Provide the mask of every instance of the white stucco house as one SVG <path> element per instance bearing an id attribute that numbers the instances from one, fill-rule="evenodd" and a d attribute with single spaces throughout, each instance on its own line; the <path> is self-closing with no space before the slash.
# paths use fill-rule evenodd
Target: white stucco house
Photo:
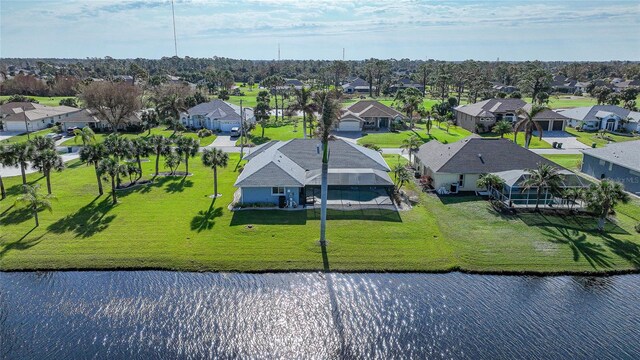
<path id="1" fill-rule="evenodd" d="M 238 106 L 219 99 L 215 99 L 209 102 L 200 104 L 193 107 L 182 113 L 180 118 L 183 125 L 187 127 L 198 129 L 204 128 L 215 131 L 229 132 L 234 127 L 241 127 L 241 116 L 244 117 L 244 121 L 245 125 L 254 124 L 255 120 L 253 109 L 247 107 L 242 109 Z"/>
<path id="2" fill-rule="evenodd" d="M 558 112 L 568 118 L 568 125 L 572 127 L 580 127 L 585 130 L 592 131 L 600 130 L 619 131 L 623 129 L 627 132 L 640 131 L 640 112 L 632 111 L 613 105 L 595 105 L 588 107 L 581 107 L 563 110 L 559 110 Z"/>

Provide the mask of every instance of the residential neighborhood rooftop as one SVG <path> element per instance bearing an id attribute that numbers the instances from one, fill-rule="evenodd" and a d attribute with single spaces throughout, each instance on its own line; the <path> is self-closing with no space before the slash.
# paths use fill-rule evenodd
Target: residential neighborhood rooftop
<path id="1" fill-rule="evenodd" d="M 610 144 L 605 147 L 599 148 L 594 148 L 582 150 L 583 153 L 630 169 L 636 171 L 640 172 L 640 140 L 633 141 L 630 141 Z"/>

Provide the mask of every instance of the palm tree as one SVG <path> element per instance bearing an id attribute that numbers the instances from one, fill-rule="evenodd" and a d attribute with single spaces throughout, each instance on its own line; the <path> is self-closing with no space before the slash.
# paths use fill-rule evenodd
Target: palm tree
<path id="1" fill-rule="evenodd" d="M 543 188 L 544 188 L 553 193 L 558 193 L 562 183 L 563 179 L 562 175 L 559 173 L 557 168 L 544 163 L 540 163 L 537 169 L 528 169 L 526 170 L 529 174 L 523 183 L 523 192 L 528 191 L 532 188 L 536 188 L 536 203 L 535 210 L 538 211 L 539 207 L 540 198 Z"/>
<path id="2" fill-rule="evenodd" d="M 571 210 L 573 210 L 573 207 L 577 200 L 583 198 L 584 192 L 584 188 L 575 187 L 574 188 L 570 188 L 566 189 L 562 192 L 562 197 L 567 200 L 568 203 Z"/>
<path id="3" fill-rule="evenodd" d="M 99 172 L 98 166 L 99 162 L 107 156 L 107 152 L 106 147 L 102 144 L 89 144 L 80 149 L 79 154 L 81 161 L 85 162 L 85 163 L 94 165 L 98 186 L 100 196 L 103 195 L 103 188 L 100 171 Z"/>
<path id="4" fill-rule="evenodd" d="M 26 169 L 28 165 L 28 162 L 32 160 L 35 149 L 30 142 L 23 142 L 19 143 L 16 143 L 9 145 L 9 150 L 6 156 L 11 157 L 9 163 L 20 166 L 23 186 L 27 184 L 26 177 Z"/>
<path id="5" fill-rule="evenodd" d="M 517 115 L 523 118 L 514 124 L 514 142 L 517 142 L 517 136 L 519 131 L 524 130 L 525 134 L 525 140 L 524 147 L 528 149 L 533 135 L 533 131 L 537 130 L 539 134 L 539 139 L 542 140 L 543 129 L 538 122 L 534 121 L 534 119 L 537 115 L 543 111 L 548 110 L 548 108 L 536 105 L 533 105 L 530 111 L 525 110 L 524 108 L 517 111 Z"/>
<path id="6" fill-rule="evenodd" d="M 492 130 L 496 133 L 500 135 L 500 138 L 504 138 L 504 136 L 513 132 L 513 126 L 510 122 L 505 120 L 501 120 L 501 121 L 496 122 Z"/>
<path id="7" fill-rule="evenodd" d="M 403 165 L 399 164 L 395 166 L 393 170 L 396 182 L 396 187 L 398 191 L 399 191 L 402 186 L 406 183 L 410 182 L 412 179 L 411 174 L 408 169 Z"/>
<path id="8" fill-rule="evenodd" d="M 210 149 L 206 148 L 203 152 L 202 157 L 202 161 L 204 165 L 213 169 L 214 175 L 214 198 L 219 196 L 218 191 L 217 170 L 219 166 L 223 168 L 227 167 L 229 157 L 227 153 L 219 149 L 213 148 Z"/>
<path id="9" fill-rule="evenodd" d="M 505 184 L 504 180 L 500 177 L 494 174 L 485 174 L 479 178 L 476 184 L 478 188 L 486 188 L 490 192 L 489 196 L 492 198 L 494 194 L 490 191 L 492 188 L 501 191 Z"/>
<path id="10" fill-rule="evenodd" d="M 90 127 L 86 126 L 81 129 L 75 129 L 74 132 L 74 142 L 78 143 L 77 142 L 79 138 L 82 142 L 83 146 L 87 146 L 85 145 L 92 143 L 96 140 L 94 131 L 93 131 Z"/>
<path id="11" fill-rule="evenodd" d="M 117 204 L 116 186 L 116 180 L 120 175 L 125 176 L 128 174 L 128 170 L 127 165 L 119 163 L 116 159 L 110 158 L 105 158 L 98 162 L 98 172 L 108 180 L 111 179 L 111 186 L 112 202 L 114 205 Z"/>
<path id="12" fill-rule="evenodd" d="M 8 146 L 0 145 L 0 167 L 6 166 L 6 167 L 15 165 L 14 161 L 14 157 L 10 150 Z M 2 176 L 0 171 L 0 200 L 6 199 L 6 190 L 3 181 Z"/>
<path id="13" fill-rule="evenodd" d="M 156 155 L 155 168 L 155 176 L 158 176 L 159 172 L 159 162 L 160 156 L 165 156 L 169 153 L 171 149 L 170 144 L 171 146 L 171 141 L 161 135 L 153 135 L 148 138 L 149 145 L 150 143 L 152 150 Z"/>
<path id="14" fill-rule="evenodd" d="M 175 136 L 178 129 L 178 125 L 180 121 L 180 113 L 187 111 L 187 107 L 185 103 L 185 98 L 177 93 L 171 93 L 161 98 L 156 100 L 157 106 L 157 112 L 166 116 L 170 117 L 172 126 L 173 128 L 173 132 L 171 136 Z"/>
<path id="15" fill-rule="evenodd" d="M 587 205 L 587 209 L 595 213 L 598 217 L 597 229 L 604 232 L 606 218 L 618 203 L 627 203 L 630 199 L 629 194 L 625 192 L 622 184 L 611 180 L 603 180 L 598 184 L 591 184 L 584 194 L 584 199 Z"/>
<path id="16" fill-rule="evenodd" d="M 46 179 L 47 188 L 48 194 L 52 194 L 51 187 L 50 176 L 52 170 L 57 171 L 62 171 L 65 167 L 64 163 L 60 155 L 54 150 L 48 149 L 40 151 L 35 151 L 33 159 L 35 168 L 42 172 Z"/>
<path id="17" fill-rule="evenodd" d="M 132 140 L 132 154 L 135 158 L 138 166 L 137 173 L 138 177 L 137 177 L 136 181 L 142 177 L 142 158 L 150 155 L 154 149 L 147 139 L 143 137 L 138 137 Z"/>
<path id="18" fill-rule="evenodd" d="M 28 185 L 23 185 L 24 194 L 20 195 L 16 200 L 16 205 L 23 205 L 32 211 L 35 219 L 35 226 L 38 227 L 39 226 L 39 222 L 38 211 L 45 210 L 52 211 L 51 200 L 56 198 L 52 194 L 42 195 L 39 191 L 40 187 L 39 183 L 32 186 Z"/>
<path id="19" fill-rule="evenodd" d="M 311 89 L 304 88 L 298 89 L 294 89 L 295 98 L 295 102 L 291 106 L 292 110 L 294 110 L 302 112 L 303 122 L 303 136 L 306 140 L 307 134 L 306 135 L 307 126 L 307 115 L 312 116 L 315 109 L 312 99 L 313 94 Z"/>
<path id="20" fill-rule="evenodd" d="M 410 128 L 414 128 L 414 119 L 413 115 L 421 106 L 423 101 L 422 94 L 419 90 L 413 88 L 409 88 L 397 92 L 394 101 L 398 101 L 402 103 L 401 108 L 406 114 L 410 121 Z"/>
<path id="21" fill-rule="evenodd" d="M 409 158 L 409 162 L 412 163 L 412 157 L 413 151 L 418 149 L 422 144 L 422 143 L 418 137 L 414 135 L 412 135 L 412 136 L 403 140 L 401 146 L 402 149 L 406 149 L 408 150 Z"/>
<path id="22" fill-rule="evenodd" d="M 175 141 L 176 146 L 175 149 L 178 155 L 184 156 L 185 164 L 186 169 L 185 176 L 189 174 L 189 165 L 188 161 L 190 157 L 194 157 L 197 153 L 199 149 L 199 144 L 198 140 L 189 137 L 179 136 Z"/>
<path id="23" fill-rule="evenodd" d="M 320 243 L 322 246 L 326 246 L 326 221 L 327 211 L 328 189 L 329 138 L 331 130 L 339 119 L 340 107 L 336 95 L 326 91 L 322 91 L 315 94 L 314 100 L 320 110 L 321 116 L 319 120 L 319 133 L 323 149 L 322 159 L 321 182 L 321 220 Z"/>
<path id="24" fill-rule="evenodd" d="M 165 166 L 170 168 L 170 174 L 173 175 L 175 174 L 175 170 L 177 169 L 181 162 L 181 157 L 174 149 L 170 149 L 168 153 L 165 156 Z"/>
<path id="25" fill-rule="evenodd" d="M 30 145 L 31 144 L 35 151 L 49 150 L 54 150 L 55 148 L 55 141 L 51 138 L 46 138 L 42 136 L 37 136 L 30 140 L 29 141 Z"/>

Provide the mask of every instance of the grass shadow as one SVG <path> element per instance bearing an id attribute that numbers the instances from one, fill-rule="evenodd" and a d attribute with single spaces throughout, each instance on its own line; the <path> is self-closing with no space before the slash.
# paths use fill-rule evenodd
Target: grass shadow
<path id="1" fill-rule="evenodd" d="M 195 230 L 199 232 L 212 229 L 215 224 L 215 218 L 223 216 L 223 207 L 218 207 L 214 208 L 215 203 L 216 199 L 214 198 L 211 203 L 207 210 L 200 210 L 197 215 L 192 218 L 190 226 L 191 230 Z"/>
<path id="2" fill-rule="evenodd" d="M 4 257 L 9 251 L 18 250 L 18 251 L 22 250 L 26 250 L 36 245 L 41 242 L 43 237 L 47 234 L 47 232 L 37 237 L 25 241 L 25 238 L 37 228 L 35 226 L 32 228 L 19 239 L 13 242 L 9 243 L 5 243 L 4 245 L 0 245 L 0 259 Z"/>
<path id="3" fill-rule="evenodd" d="M 92 236 L 107 229 L 112 221 L 116 218 L 116 215 L 107 215 L 108 211 L 112 208 L 111 200 L 107 197 L 97 204 L 98 196 L 93 201 L 81 208 L 76 212 L 61 219 L 50 225 L 47 229 L 54 233 L 61 233 L 72 232 L 77 237 L 87 238 Z"/>
<path id="4" fill-rule="evenodd" d="M 482 199 L 477 196 L 473 195 L 465 194 L 460 194 L 456 195 L 436 195 L 442 204 L 447 205 L 463 203 L 469 202 L 473 202 L 482 201 Z"/>
<path id="5" fill-rule="evenodd" d="M 627 240 L 622 240 L 618 239 L 606 234 L 600 234 L 604 239 L 604 244 L 615 254 L 631 263 L 635 268 L 640 268 L 640 244 Z"/>
<path id="6" fill-rule="evenodd" d="M 273 225 L 305 225 L 307 221 L 307 217 L 305 211 L 291 211 L 269 210 L 242 210 L 240 211 L 234 211 L 230 225 L 231 226 L 237 226 L 254 224 Z"/>
<path id="7" fill-rule="evenodd" d="M 598 267 L 609 268 L 611 267 L 610 257 L 605 253 L 605 249 L 602 245 L 589 242 L 586 239 L 586 234 L 574 229 L 560 228 L 554 229 L 544 229 L 545 235 L 549 237 L 549 241 L 556 244 L 568 245 L 573 253 L 573 258 L 574 262 L 578 262 L 582 256 L 594 269 L 598 269 Z"/>

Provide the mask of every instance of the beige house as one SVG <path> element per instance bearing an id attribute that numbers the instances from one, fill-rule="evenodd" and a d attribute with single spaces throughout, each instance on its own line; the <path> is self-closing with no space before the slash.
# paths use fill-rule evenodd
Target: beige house
<path id="1" fill-rule="evenodd" d="M 393 121 L 402 121 L 406 119 L 404 115 L 398 111 L 377 101 L 369 100 L 363 100 L 355 103 L 345 108 L 339 121 L 336 127 L 336 131 L 360 131 L 370 129 L 387 129 Z"/>
<path id="2" fill-rule="evenodd" d="M 21 103 L 10 103 L 4 104 L 2 109 L 3 117 L 1 120 L 3 125 L 2 128 L 6 131 L 15 131 L 22 132 L 42 130 L 53 126 L 57 123 L 62 123 L 72 114 L 80 111 L 80 109 L 66 106 L 58 106 L 52 107 L 34 103 Z"/>

